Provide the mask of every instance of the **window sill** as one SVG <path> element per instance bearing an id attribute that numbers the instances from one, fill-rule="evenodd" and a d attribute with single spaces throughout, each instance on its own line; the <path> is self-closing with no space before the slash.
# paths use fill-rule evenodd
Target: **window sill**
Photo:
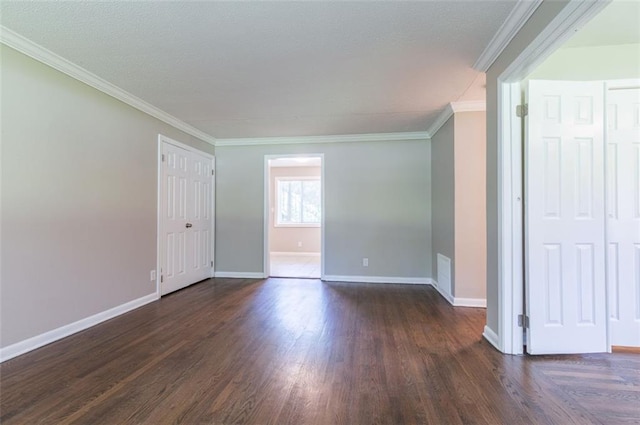
<path id="1" fill-rule="evenodd" d="M 298 223 L 286 224 L 276 223 L 275 222 L 274 227 L 283 228 L 320 228 L 321 226 L 320 224 L 316 223 Z"/>

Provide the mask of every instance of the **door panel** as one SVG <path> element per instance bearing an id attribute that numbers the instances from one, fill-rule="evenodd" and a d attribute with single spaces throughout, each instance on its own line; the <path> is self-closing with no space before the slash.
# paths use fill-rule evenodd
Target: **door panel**
<path id="1" fill-rule="evenodd" d="M 212 177 L 213 162 L 210 158 L 168 143 L 162 143 L 162 152 L 164 156 L 162 177 L 163 181 L 161 207 L 164 214 L 162 226 L 163 232 L 162 239 L 164 243 L 160 250 L 162 275 L 161 290 L 162 295 L 182 288 L 191 284 L 210 277 L 212 268 L 212 199 L 213 193 Z"/>
<path id="2" fill-rule="evenodd" d="M 602 83 L 580 82 L 530 81 L 528 89 L 529 114 L 527 120 L 525 189 L 526 193 L 526 294 L 529 329 L 527 333 L 527 351 L 532 354 L 559 353 L 602 352 L 607 350 L 606 336 L 607 328 L 606 308 L 605 259 L 604 139 L 603 135 L 604 87 Z"/>
<path id="3" fill-rule="evenodd" d="M 188 169 L 188 152 L 168 144 L 163 144 L 163 153 L 165 157 L 163 172 L 163 180 L 165 184 L 163 190 L 162 210 L 164 211 L 164 232 L 163 239 L 166 241 L 162 257 L 163 281 L 161 286 L 163 294 L 187 285 L 190 278 L 186 267 L 187 251 L 187 235 L 185 226 L 187 222 L 187 191 Z"/>
<path id="4" fill-rule="evenodd" d="M 205 279 L 210 277 L 211 265 L 211 239 L 210 239 L 212 223 L 211 222 L 211 197 L 210 199 L 212 172 L 211 162 L 208 158 L 194 154 L 192 156 L 191 171 L 191 187 L 193 191 L 193 211 L 191 221 L 193 227 L 191 228 L 193 236 L 192 242 L 193 254 L 191 264 L 193 275 L 199 280 Z"/>
<path id="5" fill-rule="evenodd" d="M 607 216 L 609 307 L 611 326 L 611 344 L 623 346 L 640 346 L 640 117 L 640 89 L 617 89 L 607 91 Z"/>

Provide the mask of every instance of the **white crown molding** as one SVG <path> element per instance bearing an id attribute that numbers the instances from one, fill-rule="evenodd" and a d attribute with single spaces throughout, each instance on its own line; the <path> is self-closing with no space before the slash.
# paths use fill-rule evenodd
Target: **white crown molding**
<path id="1" fill-rule="evenodd" d="M 188 134 L 215 146 L 215 138 L 199 130 L 124 90 L 90 72 L 24 37 L 1 25 L 0 26 L 0 43 L 4 44 L 71 77 L 123 102 Z"/>
<path id="2" fill-rule="evenodd" d="M 612 0 L 585 1 L 581 0 L 571 0 L 541 32 L 499 76 L 499 82 L 512 82 L 519 81 L 531 72 L 553 52 L 569 39 L 573 34 L 610 4 Z"/>
<path id="3" fill-rule="evenodd" d="M 468 101 L 452 102 L 447 105 L 426 132 L 432 138 L 437 132 L 455 113 L 485 111 L 486 109 L 486 101 L 482 100 L 483 101 Z"/>
<path id="4" fill-rule="evenodd" d="M 438 130 L 453 116 L 454 112 L 451 104 L 448 104 L 430 127 L 426 132 L 432 137 L 434 137 Z"/>
<path id="5" fill-rule="evenodd" d="M 518 1 L 508 16 L 474 64 L 472 68 L 485 73 L 535 11 L 543 1 L 541 0 L 518 0 Z"/>
<path id="6" fill-rule="evenodd" d="M 396 141 L 426 140 L 430 138 L 429 132 L 402 132 L 398 133 L 384 133 L 362 134 L 339 135 L 319 136 L 289 137 L 246 138 L 216 139 L 216 147 L 239 146 L 272 145 L 303 144 L 317 144 L 334 143 L 357 142 L 373 142 Z"/>
<path id="7" fill-rule="evenodd" d="M 0 349 L 0 363 L 61 339 L 116 317 L 150 303 L 159 299 L 159 295 L 153 293 L 112 308 L 77 321 L 27 339 Z"/>
<path id="8" fill-rule="evenodd" d="M 480 100 L 478 101 L 465 101 L 453 102 L 450 104 L 451 108 L 454 113 L 465 112 L 471 112 L 486 111 L 486 100 Z"/>

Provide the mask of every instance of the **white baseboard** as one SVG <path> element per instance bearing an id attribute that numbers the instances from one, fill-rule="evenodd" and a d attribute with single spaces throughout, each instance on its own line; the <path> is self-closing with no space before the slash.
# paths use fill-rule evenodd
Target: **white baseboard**
<path id="1" fill-rule="evenodd" d="M 503 351 L 500 348 L 499 339 L 497 335 L 492 329 L 485 325 L 483 335 L 484 338 L 499 351 Z"/>
<path id="2" fill-rule="evenodd" d="M 453 306 L 465 307 L 486 308 L 486 299 L 474 298 L 463 298 L 453 297 Z"/>
<path id="3" fill-rule="evenodd" d="M 432 284 L 434 287 L 444 299 L 452 305 L 454 305 L 454 300 L 452 296 L 446 292 L 438 285 L 437 281 L 433 280 Z"/>
<path id="4" fill-rule="evenodd" d="M 323 280 L 328 281 L 337 282 L 360 283 L 378 283 L 401 284 L 407 284 L 428 285 L 432 284 L 432 279 L 429 278 L 413 277 L 408 278 L 404 277 L 391 277 L 369 276 L 353 276 L 325 275 Z"/>
<path id="5" fill-rule="evenodd" d="M 444 298 L 452 305 L 458 307 L 467 307 L 482 308 L 486 308 L 486 299 L 474 298 L 464 298 L 454 297 L 447 293 L 439 287 L 436 281 L 432 280 L 432 284 L 440 294 Z"/>
<path id="6" fill-rule="evenodd" d="M 214 277 L 219 278 L 233 278 L 254 279 L 264 279 L 266 275 L 262 272 L 235 272 L 217 271 L 214 273 Z"/>
<path id="7" fill-rule="evenodd" d="M 285 256 L 304 257 L 320 257 L 322 253 L 318 252 L 270 252 L 271 255 L 278 256 Z"/>
<path id="8" fill-rule="evenodd" d="M 0 363 L 51 343 L 73 334 L 81 331 L 118 316 L 152 302 L 160 298 L 156 293 L 153 293 L 112 308 L 80 320 L 19 342 L 0 349 Z"/>

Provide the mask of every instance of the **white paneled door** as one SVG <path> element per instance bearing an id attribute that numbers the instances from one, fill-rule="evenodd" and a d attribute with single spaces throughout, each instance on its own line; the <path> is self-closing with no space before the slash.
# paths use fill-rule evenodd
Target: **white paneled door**
<path id="1" fill-rule="evenodd" d="M 161 217 L 160 257 L 161 275 L 160 291 L 163 295 L 210 277 L 213 264 L 212 241 L 213 235 L 213 165 L 213 158 L 178 146 L 165 141 L 161 143 L 162 167 L 160 191 L 161 197 L 160 207 Z"/>
<path id="2" fill-rule="evenodd" d="M 606 278 L 605 263 L 604 92 L 604 83 L 555 81 L 530 81 L 528 89 L 529 109 L 526 136 L 525 206 L 526 294 L 529 329 L 527 333 L 527 350 L 530 354 L 607 352 Z"/>
<path id="3" fill-rule="evenodd" d="M 611 345 L 640 347 L 640 89 L 634 89 L 612 89 L 607 92 L 607 248 L 609 299 L 609 313 L 611 325 Z"/>

